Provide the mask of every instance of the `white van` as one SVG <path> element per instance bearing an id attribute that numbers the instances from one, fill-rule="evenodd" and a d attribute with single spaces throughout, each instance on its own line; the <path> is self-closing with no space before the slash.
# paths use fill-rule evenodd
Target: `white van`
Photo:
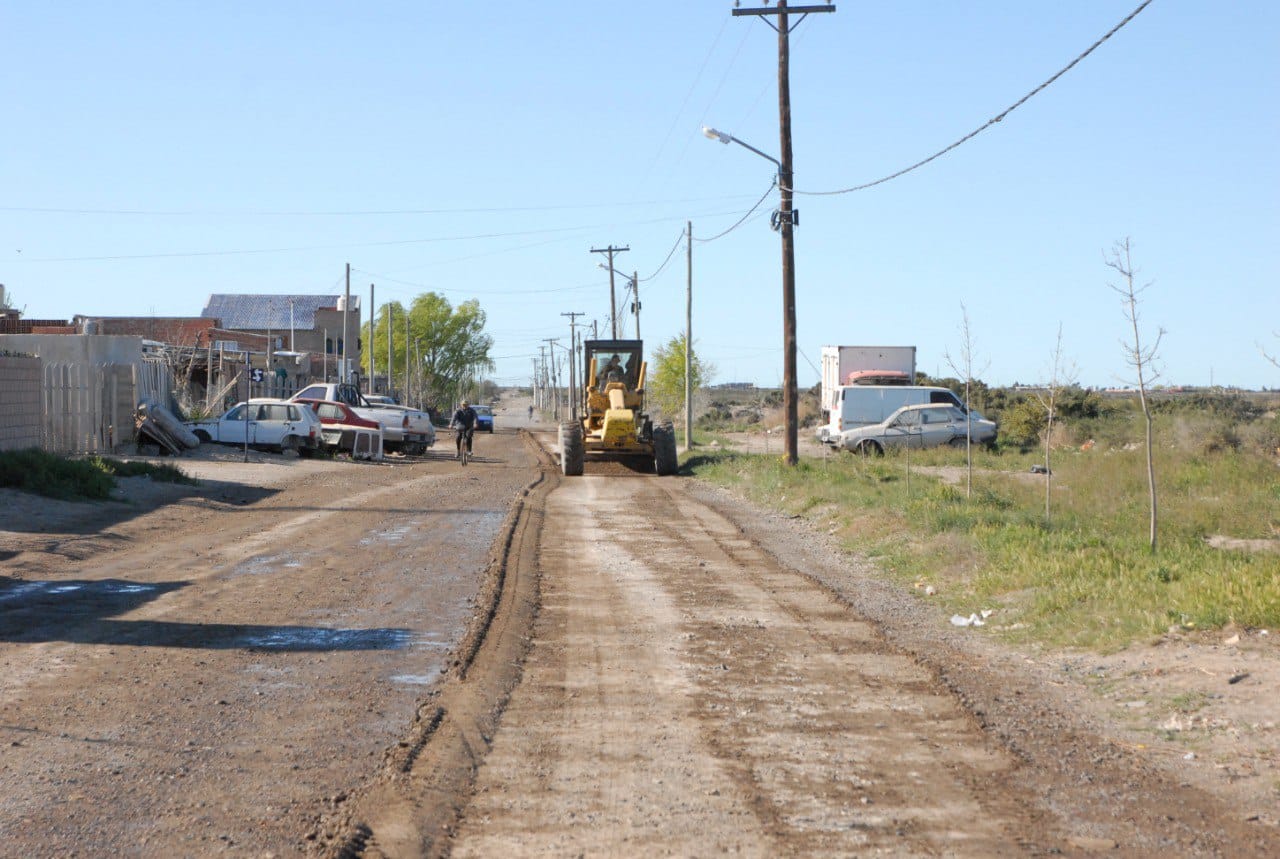
<path id="1" fill-rule="evenodd" d="M 908 405 L 934 404 L 953 405 L 965 410 L 963 403 L 948 389 L 939 387 L 913 386 L 851 385 L 838 388 L 836 397 L 838 408 L 832 410 L 830 423 L 819 428 L 817 435 L 820 442 L 831 444 L 838 444 L 843 431 L 882 422 L 898 409 Z"/>

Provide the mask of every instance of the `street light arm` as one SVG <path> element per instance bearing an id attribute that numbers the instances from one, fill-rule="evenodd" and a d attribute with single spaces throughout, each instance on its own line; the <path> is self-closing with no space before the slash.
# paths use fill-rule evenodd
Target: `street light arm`
<path id="1" fill-rule="evenodd" d="M 781 173 L 782 167 L 781 162 L 777 159 L 733 136 L 704 125 L 702 129 L 703 134 L 710 139 L 719 141 L 725 144 L 732 142 L 741 146 L 775 164 Z"/>

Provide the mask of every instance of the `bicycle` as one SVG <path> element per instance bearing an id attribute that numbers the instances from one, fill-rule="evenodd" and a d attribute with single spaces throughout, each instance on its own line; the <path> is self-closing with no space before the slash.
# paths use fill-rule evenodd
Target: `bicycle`
<path id="1" fill-rule="evenodd" d="M 472 456 L 471 450 L 474 433 L 474 428 L 455 427 L 456 435 L 457 453 L 457 457 L 460 461 L 461 465 L 465 467 Z"/>

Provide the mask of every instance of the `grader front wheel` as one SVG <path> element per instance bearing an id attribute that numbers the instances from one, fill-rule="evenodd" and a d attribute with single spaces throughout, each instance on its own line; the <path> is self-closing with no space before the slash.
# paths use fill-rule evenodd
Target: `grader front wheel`
<path id="1" fill-rule="evenodd" d="M 653 429 L 653 440 L 655 464 L 655 470 L 658 476 L 668 476 L 676 474 L 678 470 L 678 457 L 674 429 L 669 422 Z"/>
<path id="2" fill-rule="evenodd" d="M 562 473 L 566 476 L 581 476 L 584 470 L 585 452 L 582 424 L 574 422 L 561 424 L 559 430 L 559 440 L 561 465 Z"/>

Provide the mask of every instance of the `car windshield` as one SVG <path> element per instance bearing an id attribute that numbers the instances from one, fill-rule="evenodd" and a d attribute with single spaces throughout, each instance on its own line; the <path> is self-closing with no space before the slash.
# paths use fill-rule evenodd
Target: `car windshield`
<path id="1" fill-rule="evenodd" d="M 473 408 L 479 416 L 490 416 L 492 412 L 489 406 L 474 406 Z"/>

